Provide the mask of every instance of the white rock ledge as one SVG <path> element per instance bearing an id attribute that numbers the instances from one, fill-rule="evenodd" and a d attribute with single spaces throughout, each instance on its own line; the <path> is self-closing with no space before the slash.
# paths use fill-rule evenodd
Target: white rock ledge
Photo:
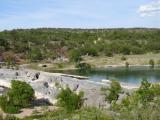
<path id="1" fill-rule="evenodd" d="M 5 69 L 0 69 L 0 85 L 6 87 L 10 88 L 12 79 L 13 80 L 17 80 L 24 81 L 30 84 L 33 88 L 35 92 L 35 96 L 39 99 L 45 99 L 49 100 L 52 104 L 55 104 L 57 100 L 56 99 L 57 94 L 60 92 L 60 87 L 59 89 L 56 85 L 57 83 L 64 88 L 67 86 L 69 87 L 76 92 L 83 91 L 84 93 L 85 102 L 84 102 L 86 106 L 104 106 L 108 103 L 105 102 L 105 96 L 101 94 L 101 93 L 100 89 L 103 87 L 109 87 L 111 83 L 107 82 L 95 82 L 87 80 L 79 80 L 81 79 L 79 75 L 77 79 L 76 76 L 70 75 L 66 75 L 59 73 L 51 73 L 39 71 L 24 69 L 17 70 Z"/>

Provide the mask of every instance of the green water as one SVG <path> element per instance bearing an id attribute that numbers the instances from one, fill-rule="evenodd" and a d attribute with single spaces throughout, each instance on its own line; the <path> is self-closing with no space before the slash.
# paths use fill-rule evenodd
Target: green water
<path id="1" fill-rule="evenodd" d="M 105 69 L 97 70 L 93 70 L 90 72 L 84 73 L 86 72 L 82 73 L 81 73 L 77 71 L 57 71 L 55 72 L 69 73 L 67 74 L 81 75 L 88 76 L 90 80 L 94 81 L 99 82 L 103 79 L 115 80 L 119 80 L 117 81 L 126 83 L 135 84 L 140 84 L 142 79 L 146 79 L 150 82 L 154 83 L 156 82 L 160 82 L 160 67 L 155 68 L 153 69 L 149 67 L 142 67 L 136 66 L 138 67 L 134 67 L 128 68 L 128 69 L 124 67 L 114 68 L 110 68 L 103 70 Z"/>

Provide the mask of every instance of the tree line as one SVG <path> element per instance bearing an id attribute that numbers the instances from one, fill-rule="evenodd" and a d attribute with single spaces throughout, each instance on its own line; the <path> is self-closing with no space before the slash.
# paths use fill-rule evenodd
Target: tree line
<path id="1" fill-rule="evenodd" d="M 54 60 L 56 58 L 61 56 L 70 57 L 77 55 L 81 56 L 84 55 L 96 56 L 101 55 L 112 56 L 115 54 L 122 54 L 126 55 L 133 54 L 143 54 L 149 52 L 154 52 L 156 53 L 160 51 L 160 29 L 135 28 L 131 29 L 68 29 L 44 28 L 39 29 L 20 29 L 8 31 L 4 31 L 0 32 L 0 53 L 1 57 L 6 51 L 11 51 L 20 57 L 24 59 L 29 59 L 33 61 L 44 60 L 49 58 Z"/>

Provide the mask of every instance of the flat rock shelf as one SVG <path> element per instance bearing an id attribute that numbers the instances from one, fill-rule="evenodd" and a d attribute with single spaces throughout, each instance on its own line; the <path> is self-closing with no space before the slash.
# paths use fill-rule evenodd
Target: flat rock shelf
<path id="1" fill-rule="evenodd" d="M 67 86 L 71 88 L 74 91 L 78 93 L 79 91 L 83 91 L 84 93 L 84 100 L 85 98 L 84 105 L 87 106 L 106 106 L 108 105 L 106 101 L 105 100 L 105 96 L 101 94 L 101 90 L 99 90 L 103 87 L 109 87 L 110 85 L 110 83 L 106 82 L 98 82 L 90 81 L 87 77 L 79 76 L 77 77 L 72 75 L 68 75 L 60 73 L 51 73 L 39 71 L 32 70 L 26 69 L 15 70 L 7 69 L 0 69 L 0 86 L 2 86 L 10 88 L 12 79 L 13 80 L 17 80 L 24 81 L 28 83 L 32 86 L 35 91 L 35 95 L 37 99 L 41 99 L 48 100 L 50 103 L 55 104 L 56 104 L 57 100 L 56 99 L 57 94 L 60 92 L 61 88 L 61 87 L 66 88 Z M 129 89 L 128 85 L 125 89 Z"/>

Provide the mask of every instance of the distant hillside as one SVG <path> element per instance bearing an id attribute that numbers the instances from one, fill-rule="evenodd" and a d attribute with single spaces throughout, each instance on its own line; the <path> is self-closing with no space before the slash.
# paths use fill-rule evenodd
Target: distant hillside
<path id="1" fill-rule="evenodd" d="M 149 52 L 160 52 L 160 29 L 147 29 L 143 28 L 125 29 L 53 29 L 42 28 L 40 29 L 22 29 L 7 31 L 0 32 L 0 52 L 1 56 L 7 51 L 11 51 L 15 54 L 25 59 L 38 60 L 42 60 L 50 58 L 50 59 L 54 59 L 59 56 L 68 56 L 71 51 L 77 52 L 81 55 L 93 55 L 91 56 L 103 55 L 112 56 L 112 55 L 121 53 L 124 54 L 141 54 Z"/>

